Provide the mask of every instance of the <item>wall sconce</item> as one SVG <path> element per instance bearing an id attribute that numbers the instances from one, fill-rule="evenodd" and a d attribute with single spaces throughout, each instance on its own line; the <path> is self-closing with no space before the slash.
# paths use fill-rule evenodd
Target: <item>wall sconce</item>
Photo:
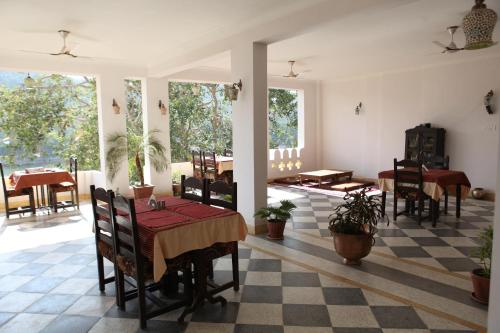
<path id="1" fill-rule="evenodd" d="M 120 107 L 114 98 L 113 97 L 112 107 L 114 111 L 115 114 L 120 114 Z"/>
<path id="2" fill-rule="evenodd" d="M 494 112 L 492 101 L 494 94 L 493 90 L 491 90 L 485 95 L 484 99 L 484 103 L 486 110 L 488 113 L 489 114 L 493 114 Z"/>
<path id="3" fill-rule="evenodd" d="M 238 97 L 238 92 L 242 90 L 242 83 L 241 78 L 238 83 L 234 83 L 231 85 L 225 85 L 225 97 L 231 101 L 236 101 Z"/>
<path id="4" fill-rule="evenodd" d="M 158 105 L 159 107 L 159 109 L 162 115 L 166 115 L 168 110 L 167 109 L 167 108 L 164 103 L 163 103 L 160 98 Z"/>
<path id="5" fill-rule="evenodd" d="M 362 107 L 362 103 L 360 102 L 355 108 L 355 115 L 359 115 L 360 112 Z"/>

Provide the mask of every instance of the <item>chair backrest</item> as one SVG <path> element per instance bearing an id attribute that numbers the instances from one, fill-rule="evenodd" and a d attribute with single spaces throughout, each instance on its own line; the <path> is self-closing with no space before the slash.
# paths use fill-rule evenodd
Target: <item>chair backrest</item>
<path id="1" fill-rule="evenodd" d="M 140 243 L 135 208 L 134 199 L 128 199 L 118 194 L 112 201 L 113 225 L 113 230 L 115 241 L 115 248 L 116 258 L 118 265 L 126 274 L 135 278 L 138 283 L 144 283 L 143 276 L 144 278 L 144 258 L 141 252 Z M 134 267 L 127 267 L 130 262 Z"/>
<path id="2" fill-rule="evenodd" d="M 237 183 L 235 182 L 231 184 L 221 181 L 210 182 L 210 179 L 205 179 L 207 192 L 206 190 L 205 204 L 212 205 L 227 208 L 232 210 L 237 211 Z M 212 195 L 215 194 L 215 196 Z"/>
<path id="3" fill-rule="evenodd" d="M 112 213 L 111 202 L 114 197 L 114 193 L 110 190 L 106 190 L 102 188 L 96 188 L 95 185 L 90 185 L 90 191 L 94 222 L 94 226 L 96 242 L 96 245 L 99 246 L 100 240 L 106 244 L 113 250 L 115 246 L 114 243 L 112 221 Z"/>
<path id="4" fill-rule="evenodd" d="M 206 193 L 205 182 L 198 178 L 190 177 L 186 178 L 186 176 L 182 174 L 181 179 L 181 198 L 187 199 L 200 202 L 204 202 L 205 195 Z"/>
<path id="5" fill-rule="evenodd" d="M 3 164 L 1 162 L 0 165 L 0 173 L 2 180 L 2 184 L 3 188 L 4 198 L 7 198 L 7 188 L 6 184 L 5 179 L 3 168 Z"/>
<path id="6" fill-rule="evenodd" d="M 76 184 L 78 184 L 78 162 L 76 157 L 70 157 L 69 162 L 69 171 L 72 175 L 74 179 Z"/>
<path id="7" fill-rule="evenodd" d="M 398 161 L 395 157 L 394 162 L 394 192 L 401 195 L 405 196 L 409 194 L 419 193 L 423 193 L 423 184 L 422 163 L 417 161 L 409 160 L 404 160 Z"/>
<path id="8" fill-rule="evenodd" d="M 200 151 L 193 150 L 192 153 L 192 160 L 193 172 L 193 176 L 195 176 L 199 175 L 199 177 L 203 177 L 204 171 L 203 167 L 202 152 Z"/>
<path id="9" fill-rule="evenodd" d="M 224 149 L 224 156 L 229 157 L 233 157 L 233 153 L 232 149 L 226 149 L 228 148 Z"/>
<path id="10" fill-rule="evenodd" d="M 447 155 L 446 157 L 440 156 L 435 155 L 435 156 L 424 158 L 424 164 L 427 168 L 431 169 L 436 169 L 449 170 L 449 156 Z"/>
<path id="11" fill-rule="evenodd" d="M 212 173 L 217 174 L 218 170 L 217 171 L 216 157 L 215 152 L 211 152 L 207 153 L 208 152 L 203 152 L 203 159 L 204 173 Z"/>

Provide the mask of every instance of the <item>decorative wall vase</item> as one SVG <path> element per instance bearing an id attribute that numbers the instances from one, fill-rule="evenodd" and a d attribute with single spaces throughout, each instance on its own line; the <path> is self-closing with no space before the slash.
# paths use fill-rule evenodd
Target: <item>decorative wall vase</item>
<path id="1" fill-rule="evenodd" d="M 471 50 L 479 49 L 489 47 L 495 44 L 492 39 L 493 33 L 497 19 L 497 14 L 493 10 L 486 7 L 483 0 L 476 0 L 476 4 L 466 16 L 464 17 L 462 25 L 466 38 L 466 44 L 464 49 Z"/>

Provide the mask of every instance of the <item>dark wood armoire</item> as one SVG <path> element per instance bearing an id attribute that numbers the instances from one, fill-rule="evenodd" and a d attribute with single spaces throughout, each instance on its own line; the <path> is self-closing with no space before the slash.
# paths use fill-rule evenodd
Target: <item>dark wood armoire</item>
<path id="1" fill-rule="evenodd" d="M 405 159 L 426 161 L 430 161 L 434 159 L 434 157 L 438 157 L 445 158 L 445 129 L 441 128 L 435 128 L 431 127 L 431 124 L 423 124 L 407 130 L 406 129 L 405 151 Z M 430 164 L 428 167 L 432 167 Z"/>

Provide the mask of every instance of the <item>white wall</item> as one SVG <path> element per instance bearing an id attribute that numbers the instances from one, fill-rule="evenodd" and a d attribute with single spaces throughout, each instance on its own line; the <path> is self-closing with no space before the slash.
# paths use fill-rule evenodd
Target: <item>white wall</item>
<path id="1" fill-rule="evenodd" d="M 393 168 L 392 161 L 394 157 L 400 158 L 404 157 L 405 130 L 421 123 L 430 123 L 436 127 L 442 127 L 446 129 L 445 153 L 449 155 L 451 168 L 465 171 L 473 186 L 494 190 L 497 176 L 498 114 L 488 115 L 483 105 L 483 97 L 491 88 L 498 95 L 500 91 L 500 57 L 436 67 L 429 67 L 394 73 L 390 73 L 338 82 L 323 82 L 321 94 L 322 111 L 321 115 L 322 131 L 322 166 L 327 168 L 352 169 L 357 176 L 376 178 L 379 171 Z M 355 115 L 354 108 L 360 101 L 364 104 L 359 116 Z M 495 97 L 497 112 L 500 112 L 500 99 Z"/>

